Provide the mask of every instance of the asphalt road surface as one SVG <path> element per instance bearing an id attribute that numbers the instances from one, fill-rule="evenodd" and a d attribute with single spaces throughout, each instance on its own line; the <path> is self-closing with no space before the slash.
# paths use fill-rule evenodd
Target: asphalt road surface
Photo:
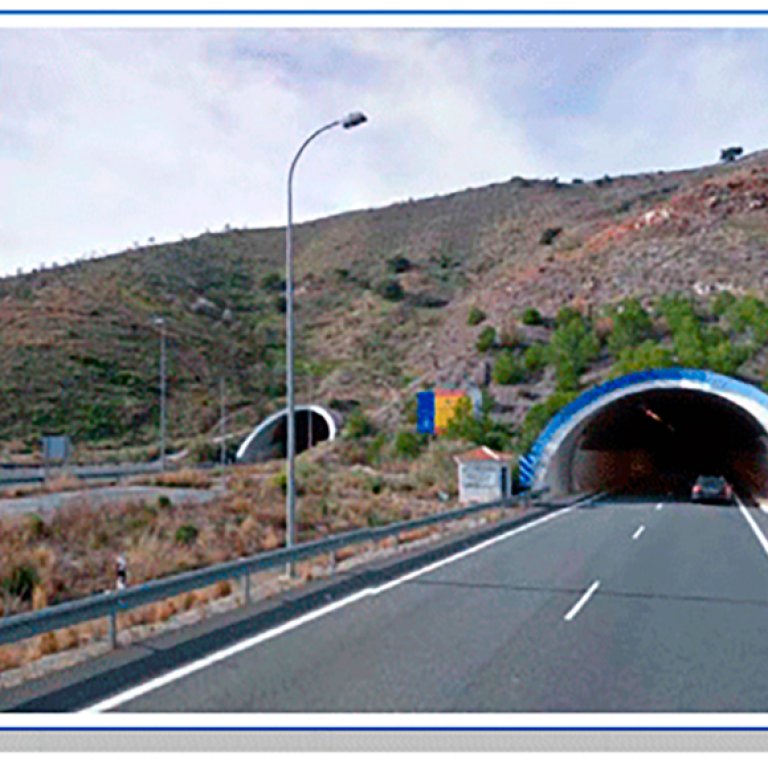
<path id="1" fill-rule="evenodd" d="M 97 709 L 142 712 L 420 712 L 609 712 L 768 711 L 768 517 L 756 507 L 705 506 L 654 499 L 602 500 L 581 508 L 555 512 L 395 582 L 360 593 L 230 648 L 97 703 Z"/>

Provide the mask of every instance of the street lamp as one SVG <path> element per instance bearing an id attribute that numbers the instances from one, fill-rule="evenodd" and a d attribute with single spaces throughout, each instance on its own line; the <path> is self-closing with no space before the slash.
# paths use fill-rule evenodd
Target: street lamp
<path id="1" fill-rule="evenodd" d="M 161 329 L 160 370 L 160 466 L 162 471 L 165 471 L 166 444 L 166 325 L 164 317 L 154 317 L 153 324 Z"/>
<path id="2" fill-rule="evenodd" d="M 295 477 L 295 403 L 294 380 L 294 323 L 293 300 L 293 255 L 292 251 L 293 229 L 293 177 L 297 162 L 308 145 L 322 133 L 339 126 L 345 129 L 351 129 L 364 123 L 368 120 L 362 112 L 352 112 L 321 127 L 312 133 L 302 144 L 291 162 L 288 177 L 288 218 L 286 232 L 286 381 L 288 414 L 287 429 L 287 465 L 286 510 L 286 547 L 290 548 L 295 545 L 295 514 L 296 500 Z M 293 569 L 289 564 L 288 574 L 293 575 Z"/>

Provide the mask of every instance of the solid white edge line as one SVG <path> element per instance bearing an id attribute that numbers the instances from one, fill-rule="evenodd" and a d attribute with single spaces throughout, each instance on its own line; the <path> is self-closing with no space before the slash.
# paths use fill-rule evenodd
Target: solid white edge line
<path id="1" fill-rule="evenodd" d="M 750 515 L 746 506 L 738 495 L 734 494 L 739 508 L 742 514 L 752 530 L 765 553 L 768 557 L 768 540 Z"/>
<path id="2" fill-rule="evenodd" d="M 160 676 L 140 685 L 117 694 L 80 711 L 81 714 L 99 713 L 107 711 L 242 652 L 365 598 L 383 593 L 415 578 L 478 552 L 497 543 L 557 518 L 597 499 L 604 494 L 595 494 L 576 503 L 543 516 L 453 555 L 374 588 L 367 588 L 347 596 L 335 602 L 282 624 Z"/>
<path id="3" fill-rule="evenodd" d="M 631 539 L 636 540 L 641 536 L 645 529 L 645 525 L 640 525 L 633 535 Z"/>
<path id="4" fill-rule="evenodd" d="M 597 580 L 592 583 L 592 584 L 577 602 L 564 617 L 564 620 L 569 622 L 573 620 L 599 587 L 601 581 Z"/>

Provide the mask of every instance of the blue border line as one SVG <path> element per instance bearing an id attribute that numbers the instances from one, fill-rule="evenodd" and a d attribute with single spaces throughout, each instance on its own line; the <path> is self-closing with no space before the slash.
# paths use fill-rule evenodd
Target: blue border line
<path id="1" fill-rule="evenodd" d="M 437 16 L 540 16 L 544 17 L 561 16 L 636 16 L 653 17 L 676 16 L 768 16 L 768 10 L 758 9 L 705 9 L 701 10 L 681 9 L 619 9 L 613 10 L 591 9 L 476 9 L 450 9 L 446 10 L 424 9 L 306 9 L 241 9 L 194 9 L 190 10 L 170 9 L 93 9 L 9 9 L 0 11 L 0 16 Z"/>
<path id="2" fill-rule="evenodd" d="M 267 726 L 263 727 L 233 726 L 103 726 L 22 726 L 20 727 L 0 727 L 0 732 L 15 732 L 19 731 L 32 732 L 44 731 L 61 732 L 214 732 L 444 732 L 642 732 L 767 732 L 768 727 L 748 726 L 642 726 L 531 726 L 381 726 Z"/>

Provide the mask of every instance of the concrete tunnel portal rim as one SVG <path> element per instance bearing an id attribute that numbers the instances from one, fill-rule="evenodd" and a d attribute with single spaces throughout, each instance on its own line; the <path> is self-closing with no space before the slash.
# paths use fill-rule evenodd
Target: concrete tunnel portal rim
<path id="1" fill-rule="evenodd" d="M 698 391 L 719 397 L 739 407 L 753 417 L 768 435 L 768 395 L 753 385 L 726 375 L 707 370 L 676 367 L 672 368 L 647 370 L 628 374 L 596 386 L 583 393 L 556 413 L 545 426 L 529 452 L 520 459 L 520 483 L 523 488 L 538 490 L 544 487 L 551 461 L 568 437 L 589 418 L 610 404 L 632 395 L 648 391 L 673 389 Z"/>
<path id="2" fill-rule="evenodd" d="M 236 461 L 242 462 L 253 442 L 282 419 L 287 419 L 288 409 L 283 408 L 259 423 L 256 427 L 240 445 L 236 454 Z M 309 411 L 311 413 L 316 413 L 324 419 L 328 428 L 329 434 L 325 440 L 332 441 L 337 437 L 339 428 L 333 414 L 327 409 L 319 405 L 312 404 L 295 406 L 296 413 Z"/>

